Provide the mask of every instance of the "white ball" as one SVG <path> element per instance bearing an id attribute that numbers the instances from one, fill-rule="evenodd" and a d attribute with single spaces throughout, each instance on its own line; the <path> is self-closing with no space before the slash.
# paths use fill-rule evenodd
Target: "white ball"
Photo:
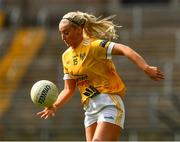
<path id="1" fill-rule="evenodd" d="M 46 80 L 42 80 L 38 81 L 32 86 L 30 94 L 32 102 L 38 106 L 43 107 L 48 107 L 52 106 L 52 105 L 56 100 L 58 96 L 58 89 L 56 85 L 50 81 Z"/>

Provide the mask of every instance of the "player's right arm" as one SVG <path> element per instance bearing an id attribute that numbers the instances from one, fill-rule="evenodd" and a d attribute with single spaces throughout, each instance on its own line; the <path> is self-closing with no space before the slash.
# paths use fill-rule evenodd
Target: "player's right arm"
<path id="1" fill-rule="evenodd" d="M 113 48 L 112 51 L 112 55 L 123 55 L 127 57 L 137 65 L 138 65 L 138 67 L 142 69 L 150 78 L 156 81 L 159 81 L 164 79 L 164 75 L 163 74 L 160 70 L 159 68 L 149 65 L 148 64 L 140 54 L 139 54 L 131 48 L 125 45 L 116 43 Z"/>
<path id="2" fill-rule="evenodd" d="M 76 83 L 74 79 L 66 79 L 64 82 L 65 86 L 64 84 L 64 88 L 59 95 L 57 99 L 53 105 L 53 106 L 46 108 L 42 111 L 37 113 L 37 115 L 38 115 L 42 118 L 46 119 L 50 116 L 54 116 L 57 109 L 61 108 L 64 104 L 66 104 L 75 93 Z"/>
<path id="3" fill-rule="evenodd" d="M 57 107 L 55 108 L 59 108 L 61 107 L 67 102 L 68 102 L 69 99 L 74 95 L 76 86 L 76 83 L 74 79 L 68 79 L 64 81 L 65 86 L 64 87 L 64 88 L 59 95 L 56 101 L 53 106 Z"/>

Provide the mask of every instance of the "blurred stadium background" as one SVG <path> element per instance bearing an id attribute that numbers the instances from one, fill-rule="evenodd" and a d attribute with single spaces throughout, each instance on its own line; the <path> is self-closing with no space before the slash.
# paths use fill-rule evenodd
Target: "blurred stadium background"
<path id="1" fill-rule="evenodd" d="M 163 82 L 155 82 L 149 79 L 145 74 L 126 58 L 122 57 L 114 57 L 113 59 L 119 72 L 126 84 L 128 88 L 127 96 L 125 100 L 126 112 L 126 117 L 125 128 L 120 140 L 173 140 L 180 140 L 180 70 L 180 0 L 0 0 L 0 140 L 79 140 L 85 140 L 83 120 L 84 116 L 79 94 L 78 91 L 71 101 L 59 111 L 55 117 L 48 120 L 42 120 L 35 114 L 42 109 L 36 107 L 30 100 L 30 89 L 35 82 L 42 79 L 46 79 L 52 81 L 58 85 L 59 89 L 62 89 L 63 85 L 62 79 L 63 75 L 61 59 L 61 55 L 67 47 L 61 40 L 58 30 L 58 24 L 63 15 L 70 11 L 82 11 L 105 17 L 113 14 L 117 15 L 114 22 L 123 26 L 118 32 L 120 37 L 117 41 L 128 45 L 137 51 L 150 63 L 160 67 L 165 74 L 166 78 Z"/>

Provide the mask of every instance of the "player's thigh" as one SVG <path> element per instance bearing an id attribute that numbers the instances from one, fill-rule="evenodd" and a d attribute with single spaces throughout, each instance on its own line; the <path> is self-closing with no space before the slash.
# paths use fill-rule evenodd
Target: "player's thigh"
<path id="1" fill-rule="evenodd" d="M 107 122 L 99 122 L 97 125 L 96 130 L 94 134 L 93 140 L 96 141 L 114 141 L 118 140 L 119 137 L 121 133 L 122 129 L 121 127 L 115 124 L 114 124 Z"/>
<path id="2" fill-rule="evenodd" d="M 88 141 L 92 141 L 93 139 L 94 134 L 96 129 L 97 123 L 95 123 L 85 128 L 86 134 L 86 140 Z"/>

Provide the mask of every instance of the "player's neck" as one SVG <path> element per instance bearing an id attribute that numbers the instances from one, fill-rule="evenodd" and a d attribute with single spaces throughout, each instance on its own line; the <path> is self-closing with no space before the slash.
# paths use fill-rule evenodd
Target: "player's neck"
<path id="1" fill-rule="evenodd" d="M 79 48 L 79 46 L 82 42 L 83 41 L 83 37 L 77 37 L 76 41 L 74 43 L 71 47 L 74 49 L 76 49 L 78 46 Z"/>

